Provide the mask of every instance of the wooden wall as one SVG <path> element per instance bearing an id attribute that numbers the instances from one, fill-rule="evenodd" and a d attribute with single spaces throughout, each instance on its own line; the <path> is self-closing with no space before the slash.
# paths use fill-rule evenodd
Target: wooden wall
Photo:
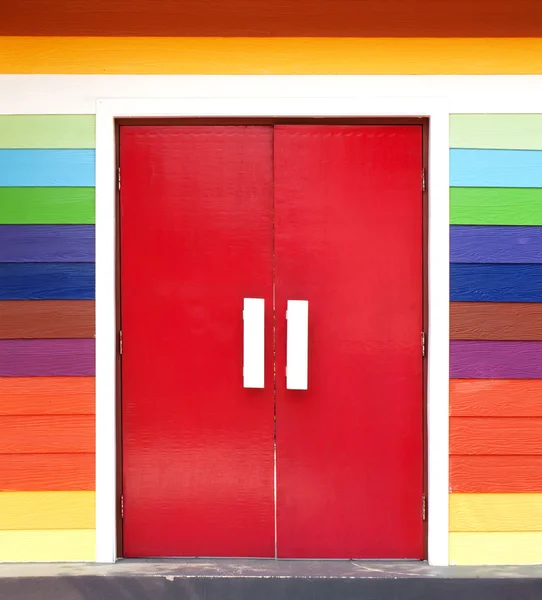
<path id="1" fill-rule="evenodd" d="M 450 453 L 450 561 L 459 564 L 542 563 L 542 115 L 458 115 L 451 118 L 451 310 Z"/>
<path id="2" fill-rule="evenodd" d="M 94 116 L 0 116 L 0 432 L 0 561 L 95 560 L 95 383 L 94 344 L 95 330 L 94 307 Z"/>

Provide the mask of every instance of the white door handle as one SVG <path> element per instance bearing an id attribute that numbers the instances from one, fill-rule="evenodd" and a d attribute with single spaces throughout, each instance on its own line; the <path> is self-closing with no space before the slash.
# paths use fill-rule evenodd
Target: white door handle
<path id="1" fill-rule="evenodd" d="M 308 301 L 302 300 L 288 300 L 286 317 L 287 319 L 287 332 L 286 385 L 287 389 L 291 389 L 304 390 L 308 389 Z"/>
<path id="2" fill-rule="evenodd" d="M 265 314 L 264 299 L 256 298 L 244 298 L 243 319 L 243 386 L 246 388 L 264 388 L 264 318 Z"/>

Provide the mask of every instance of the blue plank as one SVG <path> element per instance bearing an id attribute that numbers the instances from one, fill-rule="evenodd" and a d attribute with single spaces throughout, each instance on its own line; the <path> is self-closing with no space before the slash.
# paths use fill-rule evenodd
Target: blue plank
<path id="1" fill-rule="evenodd" d="M 542 265 L 490 264 L 450 264 L 450 293 L 451 301 L 521 302 L 542 302 Z"/>
<path id="2" fill-rule="evenodd" d="M 95 299 L 95 265 L 91 263 L 0 263 L 0 300 L 51 299 Z"/>
<path id="3" fill-rule="evenodd" d="M 458 187 L 498 187 L 535 188 L 542 187 L 542 151 L 501 150 L 450 149 L 450 185 Z"/>
<path id="4" fill-rule="evenodd" d="M 542 227 L 516 226 L 450 226 L 450 261 L 454 263 L 542 263 Z"/>
<path id="5" fill-rule="evenodd" d="M 75 187 L 91 187 L 95 185 L 95 150 L 85 149 L 49 149 L 45 150 L 33 149 L 0 149 L 0 186 L 29 187 L 62 187 L 66 186 Z"/>
<path id="6" fill-rule="evenodd" d="M 95 262 L 95 228 L 91 225 L 0 225 L 0 262 Z"/>

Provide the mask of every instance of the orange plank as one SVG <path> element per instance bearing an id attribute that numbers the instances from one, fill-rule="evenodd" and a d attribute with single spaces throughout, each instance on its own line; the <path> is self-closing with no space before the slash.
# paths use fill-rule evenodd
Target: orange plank
<path id="1" fill-rule="evenodd" d="M 450 481 L 451 491 L 455 493 L 507 493 L 542 492 L 542 456 L 450 456 Z"/>
<path id="2" fill-rule="evenodd" d="M 0 378 L 0 415 L 46 415 L 95 414 L 95 377 L 28 377 L 24 378 L 10 377 L 8 378 Z"/>
<path id="3" fill-rule="evenodd" d="M 542 380 L 470 379 L 450 380 L 450 416 L 535 417 L 542 417 Z"/>
<path id="4" fill-rule="evenodd" d="M 95 448 L 95 419 L 93 415 L 64 415 L 60 416 L 0 416 L 0 454 L 37 453 L 93 453 Z"/>
<path id="5" fill-rule="evenodd" d="M 514 417 L 493 418 L 487 417 L 450 417 L 450 454 L 501 455 L 533 455 L 542 454 L 542 418 Z"/>

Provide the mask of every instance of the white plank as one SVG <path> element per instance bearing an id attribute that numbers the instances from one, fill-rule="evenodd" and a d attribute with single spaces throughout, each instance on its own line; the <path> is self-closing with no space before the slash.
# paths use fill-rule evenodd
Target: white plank
<path id="1" fill-rule="evenodd" d="M 308 301 L 300 300 L 289 300 L 287 303 L 287 350 L 286 385 L 287 389 L 304 390 L 308 390 Z"/>
<path id="2" fill-rule="evenodd" d="M 264 362 L 265 339 L 265 303 L 264 299 L 254 298 L 244 298 L 243 319 L 243 386 L 246 388 L 264 388 L 265 374 Z"/>

